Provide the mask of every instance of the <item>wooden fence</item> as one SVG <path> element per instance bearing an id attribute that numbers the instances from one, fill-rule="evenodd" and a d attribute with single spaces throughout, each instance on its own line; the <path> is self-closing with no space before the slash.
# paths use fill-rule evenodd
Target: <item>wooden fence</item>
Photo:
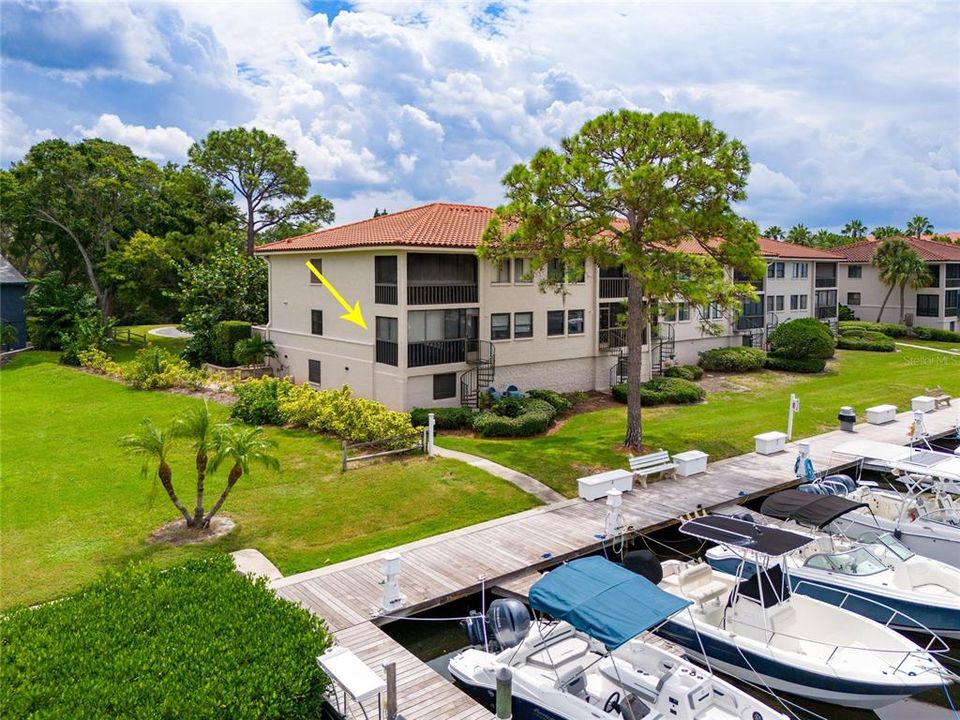
<path id="1" fill-rule="evenodd" d="M 146 332 L 135 332 L 128 328 L 117 329 L 115 328 L 112 333 L 113 340 L 118 342 L 145 347 L 147 344 Z"/>
<path id="2" fill-rule="evenodd" d="M 420 430 L 388 438 L 384 438 L 366 442 L 351 444 L 344 440 L 341 445 L 342 453 L 341 471 L 347 471 L 349 463 L 354 463 L 389 456 L 417 452 L 433 456 L 434 417 L 432 413 L 428 415 L 428 425 Z"/>

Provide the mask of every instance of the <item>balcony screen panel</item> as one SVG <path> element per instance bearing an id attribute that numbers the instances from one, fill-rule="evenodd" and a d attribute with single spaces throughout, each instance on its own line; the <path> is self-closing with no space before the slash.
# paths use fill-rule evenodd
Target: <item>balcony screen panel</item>
<path id="1" fill-rule="evenodd" d="M 930 294 L 917 294 L 917 316 L 924 317 L 935 317 L 939 316 L 939 296 Z"/>
<path id="2" fill-rule="evenodd" d="M 927 269 L 931 277 L 931 282 L 924 287 L 940 287 L 940 265 L 936 264 L 928 264 Z"/>
<path id="3" fill-rule="evenodd" d="M 377 316 L 376 319 L 376 339 L 384 341 L 394 342 L 398 342 L 398 322 L 396 318 L 382 317 Z"/>
<path id="4" fill-rule="evenodd" d="M 477 261 L 475 256 L 469 255 L 450 255 L 413 253 L 408 255 L 407 262 L 408 283 L 416 285 L 474 285 L 477 281 Z"/>
<path id="5" fill-rule="evenodd" d="M 945 292 L 945 315 L 952 317 L 958 315 L 958 297 L 960 297 L 960 291 L 956 290 L 949 290 Z"/>
<path id="6" fill-rule="evenodd" d="M 398 281 L 397 256 L 375 256 L 375 282 L 379 284 L 387 284 L 396 285 Z"/>

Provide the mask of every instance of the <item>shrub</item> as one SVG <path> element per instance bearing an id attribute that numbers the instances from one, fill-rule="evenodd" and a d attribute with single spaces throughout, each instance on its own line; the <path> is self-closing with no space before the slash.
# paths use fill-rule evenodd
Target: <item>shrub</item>
<path id="1" fill-rule="evenodd" d="M 708 350 L 700 354 L 699 365 L 706 371 L 717 372 L 749 372 L 762 369 L 766 355 L 764 351 L 758 348 L 746 347 L 732 347 Z"/>
<path id="2" fill-rule="evenodd" d="M 462 407 L 441 407 L 439 408 L 414 408 L 411 412 L 411 421 L 416 426 L 426 426 L 428 422 L 428 414 L 434 413 L 435 428 L 443 430 L 457 430 L 470 428 L 475 414 L 471 409 Z"/>
<path id="3" fill-rule="evenodd" d="M 188 717 L 200 720 L 229 717 L 238 720 L 321 717 L 326 680 L 314 660 L 332 645 L 323 621 L 296 605 L 277 597 L 262 580 L 254 582 L 236 572 L 232 560 L 224 554 L 163 570 L 143 563 L 109 575 L 79 593 L 58 602 L 16 610 L 1 617 L 4 651 L 0 656 L 3 681 L 0 691 L 0 713 L 3 717 L 66 718 L 126 718 L 133 719 Z"/>
<path id="4" fill-rule="evenodd" d="M 518 417 L 524 410 L 524 404 L 522 399 L 510 397 L 505 397 L 493 404 L 491 410 L 498 415 L 513 418 Z"/>
<path id="5" fill-rule="evenodd" d="M 147 347 L 138 351 L 132 361 L 122 369 L 123 378 L 127 384 L 136 389 L 161 389 L 173 387 L 200 389 L 205 385 L 206 375 L 203 371 L 191 368 L 186 361 L 173 355 L 164 349 Z"/>
<path id="6" fill-rule="evenodd" d="M 702 401 L 706 394 L 703 388 L 688 380 L 675 377 L 658 377 L 640 384 L 641 406 L 653 406 L 667 404 L 688 404 Z M 628 387 L 624 382 L 613 387 L 612 392 L 615 399 L 621 402 L 627 402 Z"/>
<path id="7" fill-rule="evenodd" d="M 838 321 L 852 321 L 856 319 L 855 313 L 847 305 L 840 304 L 838 307 Z"/>
<path id="8" fill-rule="evenodd" d="M 276 358 L 277 356 L 275 345 L 271 340 L 265 340 L 261 335 L 253 335 L 252 337 L 238 341 L 235 345 L 233 355 L 235 361 L 240 365 L 263 365 L 267 358 Z"/>
<path id="9" fill-rule="evenodd" d="M 859 328 L 845 328 L 837 341 L 837 347 L 841 349 L 880 352 L 894 352 L 895 344 L 892 339 L 880 333 Z"/>
<path id="10" fill-rule="evenodd" d="M 834 337 L 827 326 L 814 318 L 800 318 L 778 325 L 768 338 L 771 348 L 770 354 L 778 357 L 799 359 L 811 357 L 824 359 L 833 357 L 836 344 Z"/>
<path id="11" fill-rule="evenodd" d="M 956 342 L 960 342 L 960 332 L 952 331 L 944 329 L 931 329 L 931 340 L 954 343 Z"/>
<path id="12" fill-rule="evenodd" d="M 534 389 L 527 392 L 528 397 L 543 400 L 549 403 L 559 413 L 570 409 L 574 404 L 572 400 L 553 390 L 545 389 Z"/>
<path id="13" fill-rule="evenodd" d="M 823 358 L 810 357 L 806 358 L 791 358 L 774 355 L 769 355 L 766 360 L 766 367 L 772 370 L 777 370 L 802 373 L 817 373 L 824 370 L 826 362 Z"/>
<path id="14" fill-rule="evenodd" d="M 107 353 L 97 348 L 90 348 L 86 350 L 81 350 L 78 354 L 79 363 L 82 367 L 90 369 L 98 373 L 123 379 L 123 369 L 120 365 L 113 361 Z"/>
<path id="15" fill-rule="evenodd" d="M 68 331 L 61 334 L 60 343 L 63 350 L 58 361 L 64 364 L 76 366 L 80 365 L 79 352 L 93 348 L 93 349 L 105 350 L 112 343 L 112 334 L 117 321 L 112 318 L 104 319 L 98 315 L 86 317 L 76 317 L 72 328 Z"/>
<path id="16" fill-rule="evenodd" d="M 485 437 L 521 437 L 535 435 L 545 432 L 555 417 L 556 412 L 552 405 L 544 400 L 533 398 L 522 400 L 523 412 L 516 417 L 509 417 L 486 411 L 475 414 L 473 421 L 473 428 L 479 434 Z"/>
<path id="17" fill-rule="evenodd" d="M 280 399 L 286 395 L 292 385 L 288 380 L 269 377 L 265 377 L 237 383 L 234 387 L 235 403 L 231 406 L 230 417 L 252 425 L 283 425 L 283 419 L 279 410 Z"/>
<path id="18" fill-rule="evenodd" d="M 390 410 L 380 403 L 362 398 L 353 397 L 351 389 L 346 385 L 338 390 L 314 390 L 306 385 L 292 385 L 280 400 L 277 407 L 284 423 L 307 428 L 316 432 L 327 433 L 351 442 L 361 442 L 398 436 L 411 433 L 415 430 L 409 413 Z"/>
<path id="19" fill-rule="evenodd" d="M 695 365 L 681 365 L 677 366 L 672 366 L 664 370 L 664 376 L 676 378 L 681 378 L 690 381 L 696 381 L 701 379 L 704 373 L 703 369 Z"/>
<path id="20" fill-rule="evenodd" d="M 843 321 L 838 324 L 838 331 L 841 336 L 847 335 L 849 330 L 855 330 L 879 332 L 889 337 L 898 338 L 907 336 L 907 328 L 903 325 L 887 323 L 879 323 L 864 321 Z"/>
<path id="21" fill-rule="evenodd" d="M 913 333 L 912 333 L 915 338 L 927 340 L 931 339 L 931 329 L 923 326 L 917 326 L 913 328 Z"/>
<path id="22" fill-rule="evenodd" d="M 250 339 L 252 324 L 243 321 L 231 320 L 216 323 L 212 329 L 210 338 L 212 357 L 212 362 L 218 365 L 229 367 L 237 365 L 234 356 L 235 346 L 240 341 Z"/>
<path id="23" fill-rule="evenodd" d="M 53 271 L 38 279 L 31 280 L 31 287 L 26 299 L 27 336 L 36 349 L 51 350 L 61 350 L 61 340 L 64 333 L 69 334 L 78 318 L 95 317 L 99 315 L 95 299 L 85 286 L 67 284 L 62 273 L 58 271 Z"/>

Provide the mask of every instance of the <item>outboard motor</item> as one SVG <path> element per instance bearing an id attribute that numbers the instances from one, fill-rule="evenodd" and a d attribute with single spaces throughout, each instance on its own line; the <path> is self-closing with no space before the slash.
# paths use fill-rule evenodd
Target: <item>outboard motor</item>
<path id="1" fill-rule="evenodd" d="M 521 643 L 528 633 L 530 626 L 529 612 L 523 603 L 515 599 L 497 599 L 491 603 L 485 616 L 475 611 L 471 611 L 468 618 L 461 622 L 472 646 L 484 646 L 485 642 L 492 650 L 497 651 L 515 647 Z"/>
<path id="2" fill-rule="evenodd" d="M 855 480 L 846 474 L 836 474 L 832 475 L 828 475 L 824 480 L 823 483 L 830 483 L 835 486 L 842 486 L 845 491 L 842 493 L 838 492 L 837 494 L 844 494 L 855 490 L 857 486 Z"/>
<path id="3" fill-rule="evenodd" d="M 647 550 L 631 551 L 625 555 L 622 563 L 625 568 L 644 577 L 655 585 L 660 583 L 663 578 L 663 569 L 655 554 Z"/>

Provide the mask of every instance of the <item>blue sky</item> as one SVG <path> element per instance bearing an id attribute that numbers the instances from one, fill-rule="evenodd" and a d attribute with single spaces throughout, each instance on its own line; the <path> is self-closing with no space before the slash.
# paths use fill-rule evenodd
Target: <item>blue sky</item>
<path id="1" fill-rule="evenodd" d="M 502 199 L 500 179 L 512 164 L 576 131 L 585 120 L 610 108 L 694 112 L 747 143 L 753 166 L 744 214 L 759 223 L 837 228 L 855 216 L 869 225 L 900 224 L 916 213 L 927 215 L 940 231 L 960 229 L 960 3 L 734 3 L 410 2 L 303 3 L 290 0 L 213 2 L 66 3 L 5 1 L 1 5 L 2 88 L 0 158 L 5 166 L 42 138 L 99 136 L 131 145 L 136 152 L 156 160 L 182 162 L 191 143 L 212 129 L 251 124 L 283 136 L 309 171 L 315 189 L 334 200 L 338 222 L 371 216 L 375 206 L 394 210 L 435 200 L 496 204 Z"/>

